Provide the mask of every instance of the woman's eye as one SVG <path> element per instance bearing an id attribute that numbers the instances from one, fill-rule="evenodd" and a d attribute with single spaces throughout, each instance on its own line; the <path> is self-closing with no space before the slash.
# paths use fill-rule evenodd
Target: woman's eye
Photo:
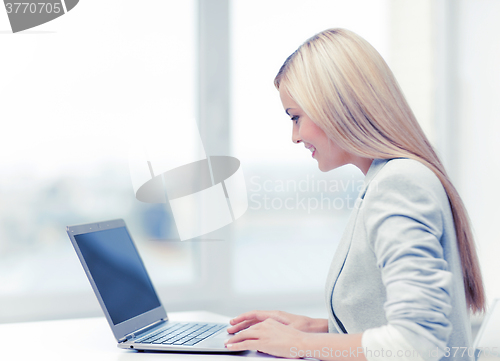
<path id="1" fill-rule="evenodd" d="M 299 118 L 299 116 L 295 116 L 290 119 L 295 122 L 296 124 Z"/>

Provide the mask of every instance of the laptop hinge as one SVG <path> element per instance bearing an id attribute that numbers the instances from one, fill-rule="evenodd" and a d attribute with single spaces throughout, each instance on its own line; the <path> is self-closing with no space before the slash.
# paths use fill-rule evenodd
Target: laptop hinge
<path id="1" fill-rule="evenodd" d="M 118 340 L 119 343 L 128 341 L 135 338 L 138 334 L 143 332 L 150 328 L 152 328 L 163 322 L 166 322 L 164 321 L 169 319 L 167 318 L 163 318 L 150 324 L 144 327 L 133 332 L 128 334 L 122 338 Z"/>

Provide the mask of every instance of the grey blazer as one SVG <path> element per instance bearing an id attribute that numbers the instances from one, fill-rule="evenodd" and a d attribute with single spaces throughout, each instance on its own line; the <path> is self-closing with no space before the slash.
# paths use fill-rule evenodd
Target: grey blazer
<path id="1" fill-rule="evenodd" d="M 389 160 L 375 159 L 370 167 L 342 238 L 336 250 L 326 282 L 326 298 L 329 317 L 329 332 L 360 333 L 368 329 L 390 324 L 396 328 L 411 346 L 425 358 L 431 348 L 441 350 L 437 359 L 446 359 L 446 347 L 471 347 L 471 334 L 469 314 L 466 304 L 460 259 L 458 251 L 454 223 L 448 199 L 442 184 L 434 173 L 420 162 L 403 158 Z M 450 358 L 468 360 L 467 356 Z"/>

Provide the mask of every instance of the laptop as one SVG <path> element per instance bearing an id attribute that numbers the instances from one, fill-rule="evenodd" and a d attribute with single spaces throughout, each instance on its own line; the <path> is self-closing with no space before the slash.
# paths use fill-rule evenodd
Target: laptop
<path id="1" fill-rule="evenodd" d="M 224 345 L 224 341 L 230 337 L 226 330 L 229 324 L 198 322 L 174 322 L 169 320 L 166 312 L 159 299 L 138 252 L 123 219 L 101 222 L 67 227 L 67 232 L 85 271 L 120 348 L 139 350 L 206 352 L 231 352 Z"/>

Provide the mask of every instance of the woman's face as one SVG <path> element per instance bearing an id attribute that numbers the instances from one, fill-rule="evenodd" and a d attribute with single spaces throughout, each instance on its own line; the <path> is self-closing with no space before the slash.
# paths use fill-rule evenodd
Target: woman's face
<path id="1" fill-rule="evenodd" d="M 310 150 L 313 158 L 317 160 L 319 169 L 324 172 L 328 171 L 349 163 L 352 163 L 350 154 L 341 148 L 328 138 L 322 129 L 313 122 L 290 96 L 283 85 L 279 88 L 280 96 L 285 112 L 289 115 L 293 122 L 292 141 L 297 144 L 302 142 L 306 148 Z"/>

